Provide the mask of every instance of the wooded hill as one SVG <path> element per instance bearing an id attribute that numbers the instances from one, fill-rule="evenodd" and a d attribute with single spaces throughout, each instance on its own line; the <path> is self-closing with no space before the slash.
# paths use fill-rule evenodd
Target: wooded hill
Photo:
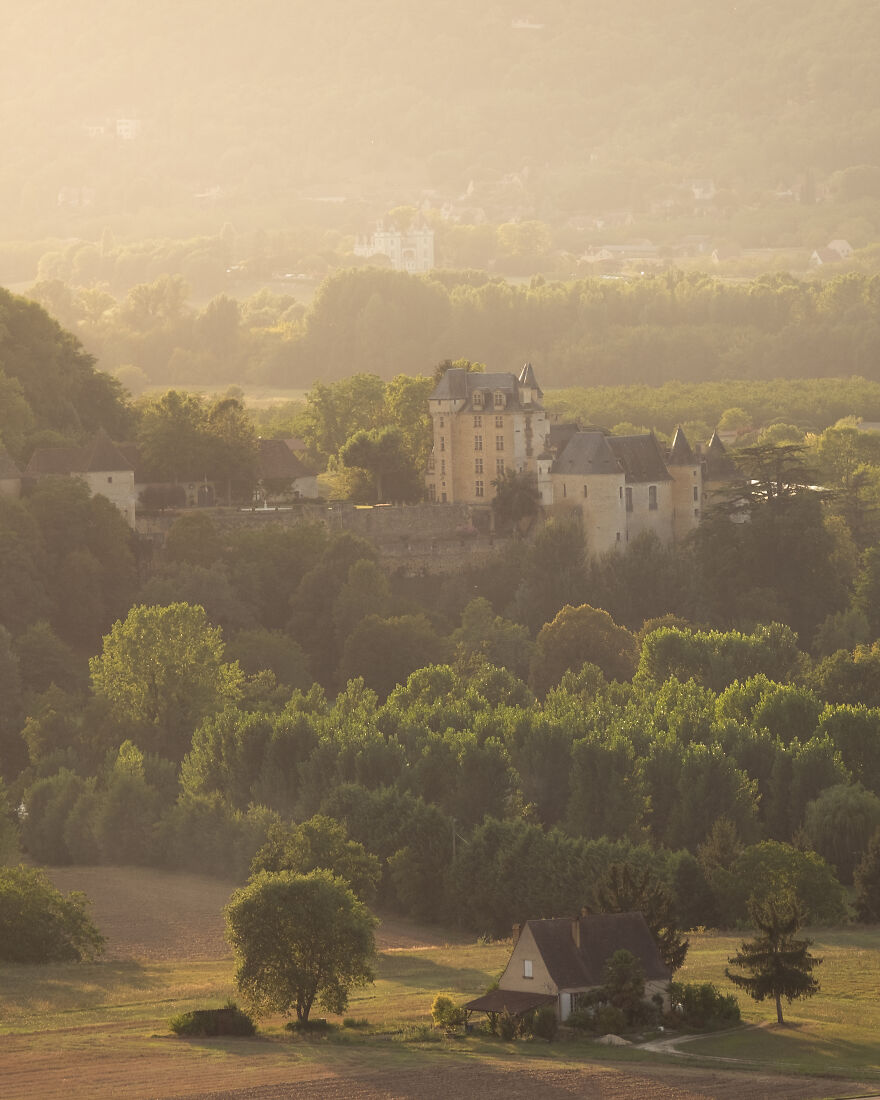
<path id="1" fill-rule="evenodd" d="M 0 51 L 6 102 L 0 182 L 0 234 L 18 237 L 52 232 L 66 220 L 114 215 L 123 229 L 138 221 L 141 234 L 236 217 L 302 220 L 296 199 L 335 196 L 384 200 L 430 186 L 455 199 L 473 179 L 491 205 L 490 189 L 517 172 L 515 204 L 531 204 L 535 213 L 633 209 L 696 176 L 748 196 L 753 190 L 799 187 L 805 202 L 837 172 L 880 163 L 880 110 L 875 92 L 880 10 L 859 0 L 741 0 L 735 5 L 694 5 L 681 0 L 597 0 L 588 11 L 554 0 L 474 6 L 461 0 L 381 1 L 365 6 L 341 0 L 309 5 L 270 0 L 206 7 L 195 0 L 152 3 L 42 0 L 7 13 Z M 879 192 L 875 174 L 835 180 L 850 199 Z M 131 141 L 117 135 L 119 118 L 141 123 Z M 74 199 L 58 199 L 64 189 L 85 189 Z M 362 207 L 347 215 L 361 229 Z"/>

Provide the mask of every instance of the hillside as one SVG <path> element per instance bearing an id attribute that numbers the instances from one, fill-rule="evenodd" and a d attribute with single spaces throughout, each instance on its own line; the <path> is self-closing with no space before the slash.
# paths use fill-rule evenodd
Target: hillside
<path id="1" fill-rule="evenodd" d="M 455 199 L 474 180 L 474 201 L 491 208 L 530 207 L 535 216 L 646 206 L 698 176 L 745 196 L 757 189 L 797 188 L 806 200 L 827 180 L 851 198 L 876 197 L 877 179 L 833 177 L 853 166 L 880 164 L 880 107 L 875 96 L 880 9 L 856 0 L 744 0 L 732 6 L 600 0 L 585 10 L 554 0 L 487 5 L 380 0 L 366 7 L 347 0 L 291 5 L 280 0 L 214 4 L 208 20 L 198 0 L 137 5 L 131 0 L 85 0 L 77 5 L 41 0 L 7 15 L 0 50 L 6 106 L 0 179 L 0 232 L 11 238 L 55 233 L 111 216 L 120 229 L 173 232 L 197 221 L 327 218 L 359 228 L 367 210 L 435 188 L 442 199 Z M 340 211 L 308 200 L 331 197 L 365 201 Z M 118 120 L 136 120 L 134 130 L 118 129 Z"/>

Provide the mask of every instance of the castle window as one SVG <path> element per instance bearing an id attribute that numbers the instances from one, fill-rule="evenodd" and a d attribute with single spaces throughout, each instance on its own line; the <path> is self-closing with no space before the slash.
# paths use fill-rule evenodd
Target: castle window
<path id="1" fill-rule="evenodd" d="M 495 420 L 495 428 L 504 428 L 504 417 L 496 415 Z"/>
<path id="2" fill-rule="evenodd" d="M 445 437 L 441 436 L 439 440 L 440 446 L 440 451 L 443 452 L 445 451 Z"/>
<path id="3" fill-rule="evenodd" d="M 474 451 L 483 451 L 483 440 L 481 435 L 475 435 L 474 440 Z"/>
<path id="4" fill-rule="evenodd" d="M 620 499 L 623 499 L 623 489 L 621 486 L 619 490 L 619 495 Z"/>
<path id="5" fill-rule="evenodd" d="M 496 451 L 504 451 L 504 435 L 497 435 L 495 444 L 496 448 Z"/>
<path id="6" fill-rule="evenodd" d="M 439 427 L 442 428 L 445 426 L 445 420 L 443 415 L 439 416 Z"/>
<path id="7" fill-rule="evenodd" d="M 621 539 L 621 533 L 618 531 L 616 534 L 616 542 L 620 543 Z"/>
<path id="8" fill-rule="evenodd" d="M 632 488 L 627 487 L 625 491 L 626 495 L 626 511 L 630 514 L 633 510 L 633 501 Z"/>
<path id="9" fill-rule="evenodd" d="M 697 486 L 693 486 L 693 498 L 695 502 L 699 500 L 699 491 Z"/>
<path id="10" fill-rule="evenodd" d="M 699 508 L 695 508 L 694 511 L 694 517 L 698 519 L 700 515 L 700 511 Z"/>
<path id="11" fill-rule="evenodd" d="M 563 497 L 565 498 L 567 495 L 567 488 L 565 483 L 563 481 L 562 489 L 563 487 Z"/>
<path id="12" fill-rule="evenodd" d="M 473 404 L 475 408 L 482 408 L 484 403 L 484 396 L 482 391 L 478 390 L 473 393 Z"/>
<path id="13" fill-rule="evenodd" d="M 440 471 L 441 475 L 445 475 L 446 471 L 446 463 L 445 459 L 442 459 L 440 465 Z"/>
<path id="14" fill-rule="evenodd" d="M 505 395 L 501 392 L 496 391 L 494 395 L 494 406 L 497 408 L 504 408 L 506 404 Z"/>
<path id="15" fill-rule="evenodd" d="M 586 484 L 584 484 L 583 487 L 583 497 L 587 499 L 588 493 L 588 488 Z"/>
<path id="16" fill-rule="evenodd" d="M 108 483 L 112 483 L 113 479 L 111 474 L 107 477 L 107 481 Z"/>
<path id="17" fill-rule="evenodd" d="M 484 482 L 481 480 L 477 480 L 475 483 L 475 488 L 474 493 L 475 497 L 480 498 L 484 497 Z"/>
<path id="18" fill-rule="evenodd" d="M 533 979 L 533 961 L 529 959 L 523 959 L 523 975 L 524 979 Z"/>
<path id="19" fill-rule="evenodd" d="M 473 426 L 476 428 L 482 427 L 482 417 L 479 415 L 474 415 L 474 422 Z"/>
<path id="20" fill-rule="evenodd" d="M 478 457 L 475 461 L 475 474 L 483 474 L 483 459 Z"/>
<path id="21" fill-rule="evenodd" d="M 649 510 L 657 510 L 658 506 L 657 491 L 657 486 L 649 486 L 648 491 Z"/>
<path id="22" fill-rule="evenodd" d="M 505 460 L 502 458 L 496 458 L 496 474 L 499 476 L 503 475 L 505 471 Z"/>

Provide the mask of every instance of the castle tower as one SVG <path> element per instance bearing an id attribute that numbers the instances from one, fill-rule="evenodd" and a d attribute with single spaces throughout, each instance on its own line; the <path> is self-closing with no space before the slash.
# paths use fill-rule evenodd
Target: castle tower
<path id="1" fill-rule="evenodd" d="M 677 426 L 666 462 L 672 481 L 672 523 L 673 541 L 677 543 L 681 541 L 699 525 L 701 512 L 703 507 L 703 478 L 701 464 L 691 447 L 681 426 Z"/>

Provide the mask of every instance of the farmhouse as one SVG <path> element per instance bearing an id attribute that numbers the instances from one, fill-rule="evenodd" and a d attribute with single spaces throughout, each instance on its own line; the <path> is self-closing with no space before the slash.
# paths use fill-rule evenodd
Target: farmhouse
<path id="1" fill-rule="evenodd" d="M 86 482 L 92 495 L 102 495 L 111 501 L 123 515 L 131 528 L 135 527 L 135 484 L 133 463 L 110 438 L 103 428 L 98 431 L 90 442 L 81 447 L 73 445 L 39 448 L 35 450 L 25 471 L 25 479 L 38 480 L 47 476 L 77 477 Z"/>
<path id="2" fill-rule="evenodd" d="M 645 995 L 649 998 L 658 993 L 668 1002 L 668 987 L 672 974 L 663 961 L 642 914 L 637 911 L 619 914 L 584 914 L 574 919 L 558 918 L 527 921 L 520 930 L 515 926 L 513 950 L 497 989 L 465 1004 L 466 1012 L 508 1012 L 517 1015 L 548 1004 L 554 1005 L 560 1020 L 565 1021 L 578 1004 L 580 996 L 602 984 L 605 965 L 618 949 L 630 951 L 641 963 L 645 972 Z"/>

